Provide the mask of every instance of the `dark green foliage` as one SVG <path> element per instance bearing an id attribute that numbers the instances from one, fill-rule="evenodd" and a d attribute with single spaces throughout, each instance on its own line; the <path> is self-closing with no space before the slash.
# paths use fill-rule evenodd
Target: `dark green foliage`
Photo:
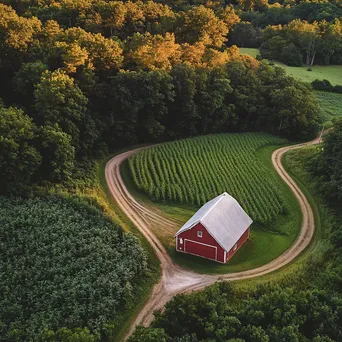
<path id="1" fill-rule="evenodd" d="M 254 27 L 251 23 L 247 22 L 242 22 L 237 24 L 236 24 L 233 30 L 230 34 L 230 38 L 229 42 L 230 44 L 234 44 L 240 47 L 248 47 L 252 48 L 260 46 L 258 40 L 260 36 L 260 31 L 259 29 Z"/>
<path id="2" fill-rule="evenodd" d="M 322 151 L 318 151 L 315 159 L 311 163 L 311 167 L 315 174 L 320 177 L 319 180 L 323 193 L 334 202 L 336 206 L 341 205 L 342 203 L 342 120 L 336 120 L 334 126 L 334 127 L 324 138 L 324 143 Z"/>
<path id="3" fill-rule="evenodd" d="M 75 165 L 75 149 L 72 144 L 71 136 L 64 132 L 56 124 L 53 126 L 42 126 L 39 132 L 39 138 L 40 144 L 39 149 L 42 155 L 42 164 L 40 168 L 40 174 L 41 178 L 50 182 L 55 183 L 65 182 L 71 180 Z"/>
<path id="4" fill-rule="evenodd" d="M 273 341 L 302 341 L 308 339 L 318 341 L 339 341 L 342 337 L 341 325 L 342 317 L 342 299 L 332 296 L 324 291 L 312 290 L 303 290 L 299 291 L 294 288 L 282 288 L 278 286 L 263 286 L 248 295 L 244 294 L 224 283 L 215 285 L 200 293 L 185 296 L 181 295 L 176 297 L 166 305 L 165 313 L 158 314 L 153 324 L 156 332 L 163 329 L 172 341 L 178 341 L 183 336 L 196 335 L 194 341 L 254 341 L 258 342 Z M 135 342 L 146 341 L 139 336 L 145 336 L 141 327 L 130 340 Z M 150 327 L 148 334 L 152 334 Z"/>
<path id="5" fill-rule="evenodd" d="M 88 101 L 76 84 L 74 84 L 74 80 L 66 74 L 60 70 L 53 72 L 45 71 L 40 81 L 36 86 L 34 91 L 36 115 L 38 123 L 51 125 L 58 124 L 64 132 L 70 135 L 74 146 L 78 149 L 79 147 L 79 139 L 80 131 L 79 127 L 85 115 L 86 107 Z"/>
<path id="6" fill-rule="evenodd" d="M 137 328 L 134 334 L 129 340 L 129 342 L 166 342 L 171 340 L 167 334 L 165 333 L 163 329 L 149 328 L 137 327 Z"/>
<path id="7" fill-rule="evenodd" d="M 51 330 L 45 329 L 41 336 L 41 341 L 48 342 L 95 342 L 98 340 L 97 336 L 91 333 L 88 328 L 80 328 L 72 329 L 64 328 L 60 328 L 55 332 Z"/>
<path id="8" fill-rule="evenodd" d="M 298 53 L 300 54 L 304 63 L 308 66 L 315 64 L 320 64 L 324 65 L 333 64 L 341 64 L 341 60 L 340 56 L 342 49 L 342 39 L 341 21 L 337 19 L 330 23 L 326 22 L 319 23 L 315 21 L 312 23 L 296 19 L 283 26 L 268 26 L 262 32 L 260 49 L 262 57 L 269 59 L 276 59 L 293 66 L 300 66 Z M 289 45 L 284 52 L 283 58 L 281 60 L 282 50 L 286 45 Z"/>
<path id="9" fill-rule="evenodd" d="M 28 109 L 32 109 L 33 103 L 33 98 L 34 88 L 40 81 L 43 72 L 47 70 L 47 66 L 38 60 L 37 62 L 28 63 L 24 63 L 19 70 L 15 75 L 12 82 L 13 84 L 13 89 L 15 93 L 16 99 L 16 103 L 20 103 Z"/>
<path id="10" fill-rule="evenodd" d="M 37 171 L 41 163 L 41 155 L 34 146 L 34 140 L 36 133 L 36 128 L 31 118 L 24 114 L 22 110 L 13 107 L 5 108 L 0 102 L 0 188 L 0 192 L 6 192 L 10 190 L 20 191 L 30 183 L 32 175 Z"/>
<path id="11" fill-rule="evenodd" d="M 267 40 L 261 44 L 260 48 L 260 52 L 262 57 L 268 59 L 274 59 L 279 60 L 282 53 L 283 49 L 288 43 L 287 41 L 280 36 L 275 36 Z"/>
<path id="12" fill-rule="evenodd" d="M 342 95 L 342 85 L 338 85 L 334 86 L 327 80 L 316 80 L 311 83 L 313 89 L 328 92 L 341 93 Z"/>
<path id="13" fill-rule="evenodd" d="M 124 234 L 120 228 L 112 223 L 96 210 L 80 203 L 55 197 L 25 199 L 10 199 L 0 198 L 0 272 L 1 276 L 0 291 L 3 295 L 0 298 L 0 338 L 5 341 L 20 341 L 37 339 L 39 335 L 47 336 L 43 329 L 56 330 L 62 327 L 72 329 L 78 327 L 87 327 L 94 334 L 98 336 L 105 334 L 104 324 L 115 321 L 117 314 L 121 312 L 134 293 L 134 283 L 138 276 L 142 276 L 146 269 L 146 259 L 143 251 L 135 238 L 130 234 Z M 42 339 L 56 341 L 94 341 L 86 331 L 80 331 L 76 334 L 84 334 L 88 339 L 74 338 L 62 339 L 62 331 L 57 331 L 55 339 Z M 64 330 L 63 335 L 73 335 L 70 331 Z M 49 336 L 54 336 L 50 331 Z"/>
<path id="14" fill-rule="evenodd" d="M 163 124 L 164 119 L 168 114 L 168 107 L 174 100 L 174 95 L 171 75 L 165 71 L 157 71 L 153 72 L 138 72 L 122 73 L 112 78 L 108 94 L 108 103 L 105 104 L 113 110 L 113 120 L 108 128 L 110 134 L 116 133 L 114 137 L 122 143 L 131 143 L 135 141 L 152 141 L 157 140 L 164 135 L 165 127 Z"/>
<path id="15" fill-rule="evenodd" d="M 302 66 L 302 56 L 300 52 L 297 48 L 293 43 L 289 43 L 291 44 L 285 45 L 282 49 L 282 51 L 280 56 L 279 59 L 281 62 L 290 66 Z"/>

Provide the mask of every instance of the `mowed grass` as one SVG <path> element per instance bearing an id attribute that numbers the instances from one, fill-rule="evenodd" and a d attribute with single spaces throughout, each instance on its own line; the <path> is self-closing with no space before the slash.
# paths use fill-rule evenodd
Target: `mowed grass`
<path id="1" fill-rule="evenodd" d="M 240 134 L 223 134 L 211 135 L 176 141 L 144 150 L 129 158 L 130 172 L 135 185 L 139 190 L 145 193 L 154 201 L 193 205 L 198 208 L 208 201 L 225 191 L 235 197 L 253 220 L 264 224 L 271 221 L 280 214 L 285 213 L 287 209 L 286 202 L 278 184 L 269 177 L 269 172 L 255 156 L 256 150 L 266 145 L 285 143 L 283 139 L 266 134 L 258 133 L 242 133 Z"/>
<path id="2" fill-rule="evenodd" d="M 194 270 L 197 272 L 206 274 L 221 273 L 228 273 L 244 271 L 250 269 L 266 264 L 281 254 L 281 251 L 284 251 L 291 246 L 292 242 L 286 235 L 275 234 L 265 230 L 261 226 L 254 225 L 251 231 L 249 238 L 243 246 L 233 257 L 228 263 L 224 265 L 202 258 L 191 255 L 179 253 L 173 248 L 169 248 L 169 252 L 174 261 L 186 268 Z"/>
<path id="3" fill-rule="evenodd" d="M 252 57 L 256 58 L 258 54 L 260 54 L 258 49 L 256 48 L 239 48 L 240 54 L 252 56 Z"/>
<path id="4" fill-rule="evenodd" d="M 269 262 L 281 254 L 292 245 L 298 234 L 301 225 L 302 215 L 297 201 L 288 187 L 281 179 L 272 166 L 271 157 L 273 151 L 284 144 L 284 140 L 276 138 L 277 144 L 262 146 L 253 150 L 252 157 L 258 161 L 259 168 L 266 172 L 269 181 L 275 184 L 283 199 L 286 204 L 288 209 L 286 214 L 280 214 L 267 224 L 253 223 L 250 238 L 226 265 L 218 264 L 218 263 L 195 256 L 175 252 L 175 242 L 173 236 L 177 231 L 195 212 L 197 207 L 191 204 L 177 204 L 170 202 L 153 202 L 148 198 L 147 194 L 138 190 L 133 181 L 127 160 L 121 167 L 121 173 L 124 181 L 129 191 L 139 202 L 162 215 L 173 219 L 177 224 L 173 228 L 154 225 L 152 229 L 156 235 L 164 245 L 174 261 L 184 267 L 200 273 L 207 273 L 216 274 L 242 271 L 260 266 Z M 236 138 L 239 134 L 226 134 Z M 260 141 L 264 134 L 259 134 Z M 223 155 L 221 161 L 228 157 Z M 177 162 L 177 155 L 173 157 Z M 214 166 L 210 165 L 208 167 L 214 168 Z M 229 171 L 226 176 L 229 177 Z"/>
<path id="5" fill-rule="evenodd" d="M 276 65 L 281 67 L 285 69 L 288 75 L 292 76 L 297 79 L 304 82 L 310 83 L 316 79 L 321 80 L 327 79 L 333 85 L 342 85 L 342 65 L 335 65 L 321 66 L 315 65 L 311 67 L 312 71 L 308 71 L 308 66 L 298 67 L 291 67 L 277 61 L 271 61 Z M 240 54 L 244 54 L 256 57 L 257 54 L 259 54 L 259 50 L 250 48 L 240 48 Z"/>
<path id="6" fill-rule="evenodd" d="M 319 103 L 323 117 L 324 121 L 326 121 L 326 124 L 330 124 L 331 121 L 336 118 L 342 117 L 342 94 L 326 92 L 319 91 L 315 91 L 314 93 Z"/>

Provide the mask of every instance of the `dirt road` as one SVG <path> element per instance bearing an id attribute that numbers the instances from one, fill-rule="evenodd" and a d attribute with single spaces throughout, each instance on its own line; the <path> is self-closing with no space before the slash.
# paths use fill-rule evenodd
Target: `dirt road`
<path id="1" fill-rule="evenodd" d="M 157 224 L 161 226 L 176 226 L 174 222 L 163 217 L 138 203 L 128 191 L 122 179 L 120 172 L 120 166 L 123 161 L 140 150 L 138 149 L 126 152 L 116 156 L 107 163 L 105 171 L 106 180 L 111 193 L 113 197 L 120 207 L 145 237 L 152 246 L 160 262 L 162 271 L 162 276 L 160 282 L 156 284 L 148 301 L 145 306 L 139 314 L 127 335 L 126 338 L 132 333 L 137 325 L 142 325 L 147 326 L 152 322 L 154 310 L 162 308 L 174 295 L 201 289 L 216 282 L 220 279 L 231 280 L 229 281 L 247 279 L 261 276 L 274 271 L 289 263 L 305 249 L 309 245 L 314 233 L 314 217 L 312 209 L 308 201 L 303 193 L 294 181 L 284 169 L 282 165 L 282 155 L 288 151 L 319 143 L 319 137 L 311 142 L 280 148 L 272 153 L 272 162 L 276 170 L 284 181 L 288 184 L 298 201 L 302 211 L 303 219 L 300 233 L 294 244 L 286 251 L 281 255 L 267 264 L 257 268 L 241 272 L 219 275 L 207 275 L 199 274 L 186 270 L 175 264 L 173 262 L 162 244 L 154 234 L 150 228 L 152 224 Z"/>

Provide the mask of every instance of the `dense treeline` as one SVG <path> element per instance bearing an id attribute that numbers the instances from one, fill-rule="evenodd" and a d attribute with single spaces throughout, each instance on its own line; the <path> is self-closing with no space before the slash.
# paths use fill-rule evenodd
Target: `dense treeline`
<path id="1" fill-rule="evenodd" d="M 334 128 L 325 136 L 323 149 L 319 149 L 310 162 L 310 169 L 317 177 L 322 191 L 336 207 L 342 206 L 342 120 L 337 120 L 334 124 Z"/>
<path id="2" fill-rule="evenodd" d="M 342 315 L 342 304 L 341 297 L 329 295 L 326 291 L 313 289 L 309 290 L 298 290 L 292 287 L 281 288 L 280 286 L 269 285 L 261 286 L 252 292 L 248 296 L 228 283 L 219 283 L 199 293 L 188 295 L 181 295 L 176 297 L 166 305 L 165 313 L 157 314 L 152 327 L 148 328 L 139 327 L 129 341 L 134 342 L 160 342 L 176 342 L 219 341 L 240 342 L 247 341 L 260 342 L 283 341 L 302 341 L 327 342 L 340 341 L 342 337 L 341 325 Z"/>
<path id="3" fill-rule="evenodd" d="M 310 66 L 314 64 L 342 64 L 342 24 L 340 20 L 336 19 L 331 23 L 325 21 L 309 23 L 307 21 L 295 20 L 284 26 L 269 26 L 263 30 L 260 40 L 261 42 L 260 50 L 262 58 L 275 59 L 292 66 L 300 66 L 304 63 Z"/>
<path id="4" fill-rule="evenodd" d="M 342 6 L 338 1 L 318 1 L 276 2 L 264 0 L 247 1 L 243 0 L 227 2 L 222 0 L 212 1 L 121 1 L 87 0 L 76 1 L 68 0 L 54 0 L 41 2 L 8 0 L 4 2 L 11 5 L 26 16 L 37 16 L 43 23 L 54 19 L 64 28 L 77 26 L 93 33 L 102 33 L 105 37 L 123 41 L 133 38 L 134 44 L 152 40 L 150 35 L 155 35 L 160 44 L 167 45 L 172 51 L 179 43 L 185 55 L 189 53 L 189 44 L 201 42 L 212 47 L 221 47 L 223 43 L 234 44 L 247 47 L 258 47 L 262 45 L 262 57 L 280 60 L 287 64 L 297 66 L 304 64 L 341 64 L 341 28 Z M 201 45 L 190 48 L 190 54 L 206 49 Z M 173 51 L 174 59 L 183 52 Z M 205 55 L 213 54 L 213 50 L 209 48 Z M 269 34 L 271 29 L 276 30 L 270 38 Z M 277 39 L 267 41 L 277 35 Z M 267 31 L 266 38 L 263 31 Z M 285 50 L 280 49 L 286 45 Z M 166 42 L 162 43 L 163 37 Z"/>
<path id="5" fill-rule="evenodd" d="M 283 71 L 246 56 L 240 57 L 236 47 L 225 48 L 224 44 L 230 27 L 237 21 L 231 7 L 227 7 L 219 16 L 212 9 L 202 6 L 193 7 L 178 14 L 176 20 L 182 20 L 175 27 L 175 32 L 166 32 L 164 18 L 171 9 L 164 5 L 151 2 L 101 2 L 106 12 L 111 5 L 113 18 L 98 8 L 99 2 L 85 0 L 86 9 L 101 16 L 99 29 L 91 30 L 78 21 L 91 16 L 81 10 L 82 1 L 75 4 L 69 1 L 49 2 L 27 7 L 25 16 L 19 16 L 11 7 L 0 4 L 0 72 L 1 78 L 0 95 L 2 99 L 0 125 L 1 136 L 0 145 L 0 175 L 6 181 L 1 184 L 1 191 L 18 191 L 35 182 L 46 183 L 69 183 L 78 168 L 87 168 L 92 159 L 112 149 L 128 144 L 157 141 L 204 134 L 231 131 L 262 130 L 293 138 L 302 138 L 313 134 L 317 127 L 317 104 L 307 87 L 286 76 Z M 122 26 L 118 28 L 112 27 L 113 22 L 117 24 L 117 6 L 125 8 Z M 143 19 L 135 18 L 141 11 Z M 43 19 L 29 15 L 29 11 Z"/>
<path id="6" fill-rule="evenodd" d="M 1 277 L 0 288 L 2 295 L 0 299 L 0 335 L 2 341 L 94 341 L 101 337 L 110 336 L 115 320 L 127 305 L 132 302 L 138 279 L 146 274 L 146 256 L 136 238 L 132 234 L 123 233 L 122 229 L 96 210 L 80 202 L 49 196 L 51 197 L 25 199 L 0 197 L 0 273 Z M 73 333 L 73 328 L 84 328 Z M 83 339 L 77 339 L 77 335 L 84 336 Z"/>
<path id="7" fill-rule="evenodd" d="M 340 211 L 342 199 L 342 121 L 335 122 L 335 128 L 325 136 L 323 147 L 291 152 L 289 168 L 309 183 L 310 189 L 327 199 L 319 204 L 323 228 L 320 245 L 302 267 L 296 270 L 296 274 L 288 275 L 279 283 L 264 284 L 248 291 L 234 287 L 228 283 L 219 283 L 200 293 L 178 296 L 168 303 L 163 313 L 158 313 L 150 329 L 139 327 L 130 339 L 131 342 L 155 341 L 175 342 L 220 341 L 251 341 L 255 342 L 280 341 L 295 341 L 336 342 L 342 340 L 342 217 Z"/>

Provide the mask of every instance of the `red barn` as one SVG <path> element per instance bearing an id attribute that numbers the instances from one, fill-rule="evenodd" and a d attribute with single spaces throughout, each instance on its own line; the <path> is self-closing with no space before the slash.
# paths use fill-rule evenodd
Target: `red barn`
<path id="1" fill-rule="evenodd" d="M 180 252 L 191 254 L 216 261 L 221 263 L 225 263 L 230 259 L 249 237 L 249 233 L 250 227 L 253 221 L 234 198 L 225 192 L 203 205 L 180 229 L 175 236 L 176 240 L 176 250 Z"/>

